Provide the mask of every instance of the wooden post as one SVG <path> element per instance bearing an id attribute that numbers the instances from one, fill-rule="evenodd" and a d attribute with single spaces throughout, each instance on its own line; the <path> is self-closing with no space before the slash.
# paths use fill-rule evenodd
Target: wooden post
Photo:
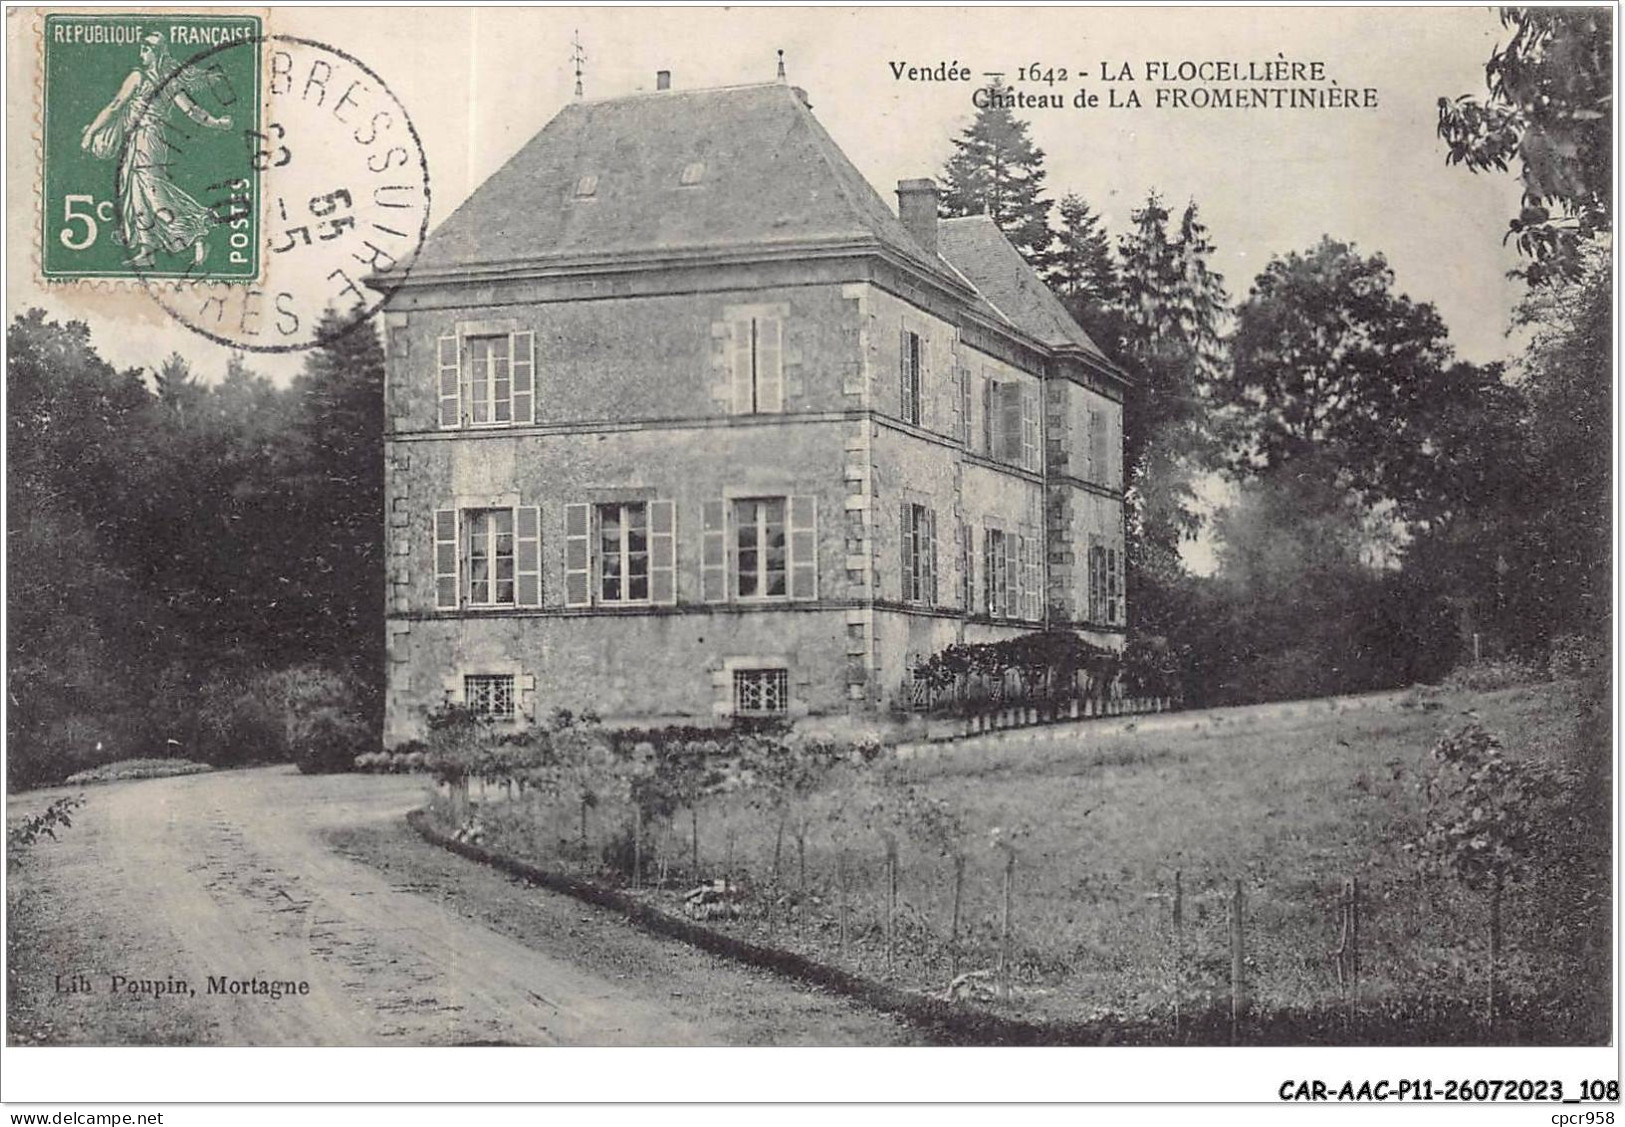
<path id="1" fill-rule="evenodd" d="M 845 959 L 847 947 L 848 927 L 847 869 L 846 858 L 846 851 L 843 845 L 838 850 L 839 921 L 838 953 L 841 960 Z"/>
<path id="2" fill-rule="evenodd" d="M 1240 1025 L 1246 1010 L 1246 1001 L 1244 981 L 1244 948 L 1243 897 L 1241 881 L 1237 879 L 1234 884 L 1230 915 L 1231 949 L 1231 1044 L 1238 1043 Z"/>
<path id="3" fill-rule="evenodd" d="M 691 837 L 692 853 L 693 881 L 697 883 L 701 880 L 699 843 L 698 816 L 696 807 L 691 807 Z"/>
<path id="4" fill-rule="evenodd" d="M 965 855 L 957 854 L 953 857 L 954 875 L 954 885 L 950 941 L 951 972 L 950 981 L 958 978 L 960 963 L 959 934 L 961 913 L 962 893 L 966 862 Z"/>
<path id="5" fill-rule="evenodd" d="M 1001 924 L 1001 946 L 999 964 L 1000 994 L 1007 999 L 1011 996 L 1011 960 L 1010 955 L 1013 877 L 1015 866 L 1015 852 L 1011 848 L 1007 853 L 1007 858 L 1004 872 L 1003 905 Z"/>
<path id="6" fill-rule="evenodd" d="M 1502 937 L 1501 912 L 1503 888 L 1503 876 L 1497 872 L 1491 889 L 1489 930 L 1489 943 L 1487 985 L 1487 1030 L 1493 1034 L 1498 1016 L 1497 1007 L 1498 967 Z"/>
<path id="7" fill-rule="evenodd" d="M 642 849 L 642 813 L 641 806 L 634 802 L 634 852 L 632 872 L 632 889 L 637 890 L 640 884 L 640 880 Z"/>
<path id="8" fill-rule="evenodd" d="M 1360 963 L 1360 940 L 1359 935 L 1361 910 L 1358 878 L 1350 878 L 1348 886 L 1349 890 L 1350 980 L 1350 1020 L 1351 1028 L 1358 1011 L 1359 999 Z"/>
<path id="9" fill-rule="evenodd" d="M 886 964 L 887 974 L 891 975 L 894 970 L 896 939 L 896 907 L 898 887 L 898 854 L 896 839 L 888 836 L 886 843 L 886 865 L 889 884 L 886 929 Z"/>
<path id="10" fill-rule="evenodd" d="M 1174 1033 L 1177 1042 L 1181 1031 L 1183 980 L 1183 907 L 1182 872 L 1176 869 L 1174 876 L 1173 920 L 1174 940 L 1174 965 L 1173 969 L 1174 991 Z"/>

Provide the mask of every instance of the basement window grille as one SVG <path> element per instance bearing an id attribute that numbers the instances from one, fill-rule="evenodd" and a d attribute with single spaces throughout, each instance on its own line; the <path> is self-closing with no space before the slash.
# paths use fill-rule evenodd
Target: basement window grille
<path id="1" fill-rule="evenodd" d="M 740 669 L 734 671 L 735 715 L 750 716 L 782 715 L 788 711 L 788 670 L 780 669 Z"/>
<path id="2" fill-rule="evenodd" d="M 514 675 L 467 675 L 464 681 L 465 706 L 475 713 L 493 719 L 506 720 L 515 718 Z"/>

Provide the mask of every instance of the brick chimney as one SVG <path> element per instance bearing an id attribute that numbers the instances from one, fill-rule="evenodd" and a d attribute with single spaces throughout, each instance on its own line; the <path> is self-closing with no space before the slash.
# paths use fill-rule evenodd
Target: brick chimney
<path id="1" fill-rule="evenodd" d="M 930 255 L 937 254 L 938 190 L 935 180 L 923 178 L 899 181 L 896 190 L 900 220 L 918 244 Z"/>
<path id="2" fill-rule="evenodd" d="M 671 89 L 671 71 L 667 70 L 658 70 L 656 78 L 656 87 L 657 91 L 667 91 Z"/>

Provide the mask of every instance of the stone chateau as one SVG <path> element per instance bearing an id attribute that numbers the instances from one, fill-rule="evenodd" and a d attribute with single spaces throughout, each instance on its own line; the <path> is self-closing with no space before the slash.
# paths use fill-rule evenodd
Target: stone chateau
<path id="1" fill-rule="evenodd" d="M 938 219 L 937 187 L 927 178 L 900 182 L 895 215 L 816 121 L 803 91 L 781 83 L 685 92 L 663 76 L 657 92 L 570 104 L 432 234 L 387 314 L 387 745 L 422 735 L 430 709 L 455 701 L 523 726 L 562 708 L 646 722 L 718 723 L 740 715 L 811 716 L 885 710 L 899 698 L 914 662 L 951 643 L 995 640 L 1045 628 L 1074 630 L 1098 646 L 1121 646 L 1123 623 L 1122 371 L 1085 335 L 988 218 Z"/>

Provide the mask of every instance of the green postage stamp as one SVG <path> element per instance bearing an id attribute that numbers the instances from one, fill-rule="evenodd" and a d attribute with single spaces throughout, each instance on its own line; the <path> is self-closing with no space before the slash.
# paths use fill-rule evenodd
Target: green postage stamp
<path id="1" fill-rule="evenodd" d="M 44 17 L 41 271 L 47 279 L 117 278 L 176 278 L 215 281 L 250 281 L 258 277 L 261 240 L 258 176 L 252 157 L 261 124 L 261 17 L 248 15 L 156 14 L 133 10 L 122 13 L 51 14 Z"/>

